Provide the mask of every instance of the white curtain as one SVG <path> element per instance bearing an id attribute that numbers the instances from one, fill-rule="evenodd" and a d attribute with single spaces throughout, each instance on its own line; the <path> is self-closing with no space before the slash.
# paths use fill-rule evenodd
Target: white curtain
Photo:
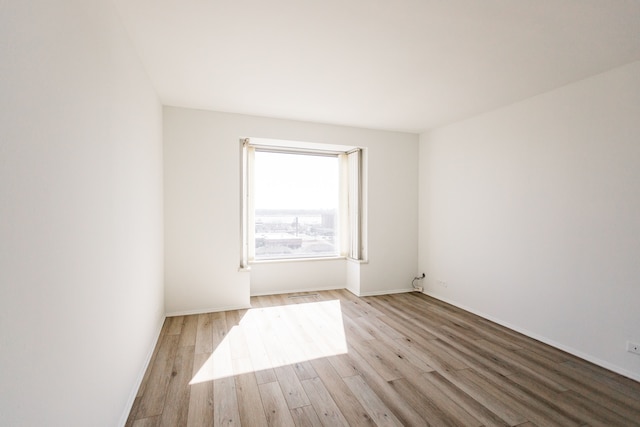
<path id="1" fill-rule="evenodd" d="M 249 138 L 241 140 L 242 159 L 241 176 L 242 195 L 241 206 L 241 254 L 240 267 L 244 269 L 249 267 L 249 261 L 253 260 L 255 249 L 253 244 L 255 231 L 253 226 L 254 220 L 253 183 L 253 167 L 255 152 L 255 148 L 249 144 Z"/>
<path id="2" fill-rule="evenodd" d="M 348 257 L 358 260 L 362 259 L 362 164 L 361 149 L 357 149 L 347 153 L 348 173 L 348 180 L 347 211 L 349 232 L 348 251 Z"/>

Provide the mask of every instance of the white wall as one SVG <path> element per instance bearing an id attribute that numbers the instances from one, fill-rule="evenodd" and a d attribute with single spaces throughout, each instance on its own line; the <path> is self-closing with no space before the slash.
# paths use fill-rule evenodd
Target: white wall
<path id="1" fill-rule="evenodd" d="M 125 418 L 164 314 L 162 283 L 162 192 L 161 107 L 133 51 L 110 1 L 67 0 L 55 1 L 0 1 L 0 248 L 0 426 L 115 426 Z"/>
<path id="2" fill-rule="evenodd" d="M 426 289 L 428 293 L 491 318 L 629 376 L 640 380 L 640 357 L 624 351 L 626 340 L 640 341 L 640 124 L 640 63 L 637 62 L 492 112 L 420 135 L 420 266 L 427 274 Z"/>
<path id="3" fill-rule="evenodd" d="M 258 263 L 251 265 L 250 280 L 251 295 L 270 295 L 276 293 L 287 293 L 307 291 L 314 291 L 346 288 L 346 260 L 290 261 Z"/>
<path id="4" fill-rule="evenodd" d="M 369 264 L 363 264 L 362 294 L 409 288 L 417 266 L 417 135 L 342 127 L 170 107 L 164 107 L 165 185 L 166 304 L 168 314 L 248 306 L 250 292 L 257 294 L 285 292 L 301 289 L 345 287 L 347 282 L 346 262 L 323 261 L 253 265 L 250 273 L 238 271 L 240 256 L 240 163 L 239 139 L 246 136 L 366 147 L 369 167 L 368 180 Z"/>

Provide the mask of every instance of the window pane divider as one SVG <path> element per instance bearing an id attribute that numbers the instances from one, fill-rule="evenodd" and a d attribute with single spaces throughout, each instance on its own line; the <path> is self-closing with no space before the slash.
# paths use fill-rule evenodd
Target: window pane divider
<path id="1" fill-rule="evenodd" d="M 335 157 L 343 153 L 339 152 L 327 150 L 321 150 L 301 148 L 299 149 L 288 147 L 267 147 L 256 145 L 249 145 L 259 152 L 266 152 L 284 154 L 306 155 L 310 155 L 330 157 Z"/>

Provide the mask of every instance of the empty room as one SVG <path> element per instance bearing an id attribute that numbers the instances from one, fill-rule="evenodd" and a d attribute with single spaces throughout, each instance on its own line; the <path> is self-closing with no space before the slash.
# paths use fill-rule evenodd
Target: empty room
<path id="1" fill-rule="evenodd" d="M 341 1 L 243 0 L 0 0 L 0 426 L 428 426 L 640 426 L 640 2 L 633 0 L 349 0 Z"/>

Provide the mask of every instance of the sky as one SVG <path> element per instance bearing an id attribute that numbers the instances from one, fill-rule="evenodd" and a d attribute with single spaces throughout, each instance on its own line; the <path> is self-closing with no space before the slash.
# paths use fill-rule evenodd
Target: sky
<path id="1" fill-rule="evenodd" d="M 255 209 L 334 209 L 338 207 L 339 171 L 339 159 L 334 157 L 255 151 L 254 173 Z"/>

